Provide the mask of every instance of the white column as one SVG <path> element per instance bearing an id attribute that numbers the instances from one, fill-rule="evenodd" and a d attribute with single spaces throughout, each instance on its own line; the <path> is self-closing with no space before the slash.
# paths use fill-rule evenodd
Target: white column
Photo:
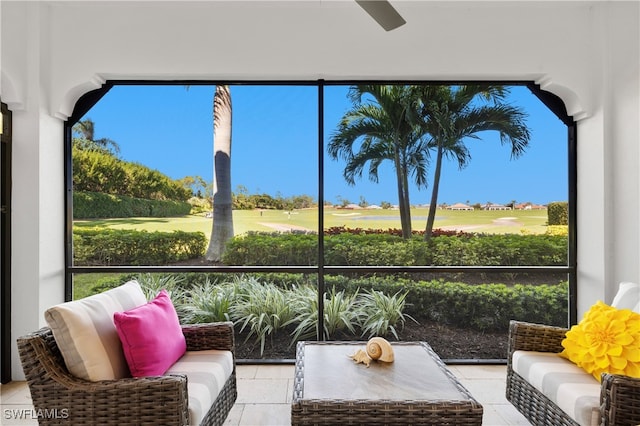
<path id="1" fill-rule="evenodd" d="M 16 16 L 23 20 L 22 25 L 13 27 L 12 37 L 20 37 L 25 48 L 19 58 L 13 50 L 12 64 L 17 64 L 21 72 L 12 75 L 20 79 L 16 84 L 24 89 L 23 98 L 13 105 L 23 105 L 13 110 L 13 121 L 12 148 L 13 152 L 12 203 L 12 339 L 36 330 L 44 325 L 43 311 L 48 307 L 64 300 L 64 215 L 64 187 L 63 122 L 47 110 L 48 76 L 50 72 L 47 49 L 48 34 L 46 20 L 48 6 L 30 3 Z M 12 379 L 17 380 L 24 378 L 16 346 L 12 347 Z"/>

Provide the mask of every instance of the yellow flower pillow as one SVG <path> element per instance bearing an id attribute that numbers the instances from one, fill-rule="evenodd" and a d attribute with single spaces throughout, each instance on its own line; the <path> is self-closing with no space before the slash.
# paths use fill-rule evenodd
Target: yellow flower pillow
<path id="1" fill-rule="evenodd" d="M 602 372 L 640 378 L 640 315 L 628 309 L 617 309 L 598 301 L 584 316 L 580 323 L 573 326 L 566 334 L 566 338 L 561 342 L 564 349 L 560 354 L 591 374 L 600 382 Z"/>

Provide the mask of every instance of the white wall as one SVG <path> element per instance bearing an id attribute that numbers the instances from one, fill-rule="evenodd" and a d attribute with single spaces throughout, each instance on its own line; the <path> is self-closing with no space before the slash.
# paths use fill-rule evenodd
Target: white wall
<path id="1" fill-rule="evenodd" d="M 62 125 L 80 95 L 109 79 L 274 79 L 365 79 L 369 78 L 434 80 L 479 79 L 532 80 L 560 96 L 578 123 L 578 300 L 579 316 L 598 298 L 610 301 L 620 280 L 640 281 L 639 183 L 640 95 L 639 2 L 572 2 L 394 1 L 394 5 L 409 23 L 393 32 L 385 33 L 352 1 L 283 1 L 117 2 L 82 1 L 41 3 L 1 1 L 1 97 L 14 112 L 13 288 L 13 333 L 15 337 L 41 326 L 43 309 L 63 299 L 63 166 Z M 14 379 L 23 376 L 17 359 L 14 355 Z"/>

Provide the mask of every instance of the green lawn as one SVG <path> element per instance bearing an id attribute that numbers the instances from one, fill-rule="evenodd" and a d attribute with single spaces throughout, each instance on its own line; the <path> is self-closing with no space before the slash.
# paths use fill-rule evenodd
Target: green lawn
<path id="1" fill-rule="evenodd" d="M 546 232 L 547 214 L 546 210 L 514 211 L 460 211 L 438 210 L 434 228 L 457 229 L 482 233 L 523 233 L 539 234 Z M 237 236 L 252 230 L 257 231 L 284 231 L 296 229 L 318 230 L 318 209 L 309 209 L 290 212 L 271 210 L 242 210 L 234 211 L 234 231 Z M 203 216 L 191 215 L 182 217 L 164 218 L 133 218 L 74 221 L 74 227 L 107 227 L 115 229 L 134 229 L 152 231 L 168 231 L 179 230 L 191 232 L 199 231 L 208 236 L 211 231 L 212 219 Z M 400 228 L 399 214 L 398 210 L 349 210 L 326 208 L 324 218 L 324 228 L 339 226 L 351 228 L 368 228 L 377 229 Z M 412 226 L 415 231 L 425 229 L 428 208 L 413 208 L 412 213 Z"/>

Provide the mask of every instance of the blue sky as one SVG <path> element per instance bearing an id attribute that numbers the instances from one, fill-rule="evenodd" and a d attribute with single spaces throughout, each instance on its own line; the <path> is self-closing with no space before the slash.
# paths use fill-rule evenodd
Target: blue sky
<path id="1" fill-rule="evenodd" d="M 317 197 L 318 182 L 318 88 L 314 86 L 275 86 L 233 85 L 231 89 L 233 109 L 232 164 L 232 184 L 234 192 L 241 184 L 251 193 L 264 193 L 286 196 L 306 194 Z M 212 100 L 215 86 L 179 86 L 114 86 L 84 117 L 95 122 L 95 138 L 108 138 L 117 142 L 121 149 L 120 158 L 137 162 L 158 170 L 173 178 L 198 175 L 211 182 L 213 170 Z M 524 155 L 515 160 L 510 160 L 510 147 L 501 145 L 497 134 L 485 132 L 480 140 L 470 139 L 467 143 L 472 159 L 465 169 L 459 170 L 456 163 L 446 162 L 443 169 L 438 202 L 503 203 L 528 201 L 540 204 L 567 200 L 567 129 L 526 87 L 513 86 L 508 103 L 522 107 L 528 114 L 527 123 L 531 132 L 530 144 Z M 345 164 L 329 159 L 325 151 L 325 200 L 336 204 L 341 198 L 357 203 L 362 197 L 370 204 L 386 201 L 396 205 L 397 198 L 394 172 L 389 162 L 380 168 L 380 183 L 374 184 L 364 175 L 353 187 L 346 184 L 341 174 Z M 346 95 L 348 86 L 326 86 L 324 94 L 325 146 L 341 117 L 352 106 Z M 424 204 L 430 201 L 432 169 L 429 171 L 429 187 L 420 190 L 411 187 L 411 204 Z"/>

